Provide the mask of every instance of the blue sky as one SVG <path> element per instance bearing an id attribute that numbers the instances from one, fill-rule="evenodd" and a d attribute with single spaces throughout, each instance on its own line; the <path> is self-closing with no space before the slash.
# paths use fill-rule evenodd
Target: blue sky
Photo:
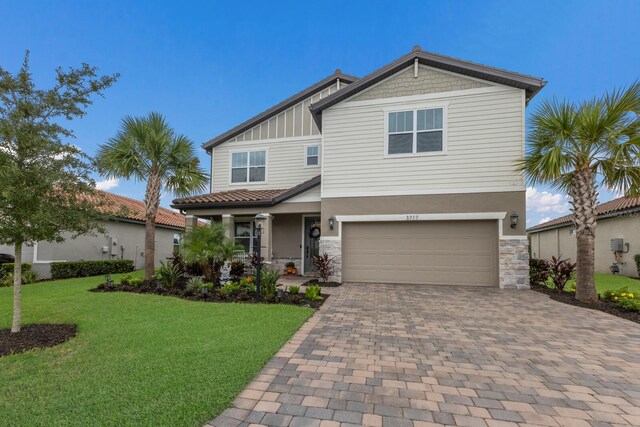
<path id="1" fill-rule="evenodd" d="M 545 78 L 550 83 L 530 104 L 528 111 L 532 113 L 542 99 L 563 96 L 578 101 L 630 83 L 640 76 L 640 1 L 558 1 L 519 2 L 505 1 L 335 2 L 215 2 L 109 1 L 3 2 L 3 23 L 0 27 L 0 65 L 13 72 L 19 67 L 26 49 L 31 49 L 33 76 L 39 84 L 51 85 L 54 67 L 88 63 L 98 67 L 102 73 L 121 73 L 120 81 L 90 107 L 87 116 L 70 124 L 77 136 L 75 143 L 89 154 L 116 132 L 123 115 L 142 115 L 154 110 L 163 113 L 177 130 L 193 139 L 198 145 L 341 68 L 343 72 L 362 76 L 408 52 L 415 43 L 430 51 Z M 528 225 L 568 212 L 567 199 L 552 190 L 541 187 L 528 191 Z M 109 187 L 112 192 L 143 199 L 144 184 L 120 181 Z M 167 207 L 173 197 L 165 194 L 161 203 Z M 208 168 L 208 157 L 202 149 L 199 156 Z M 613 196 L 602 189 L 601 201 Z"/>

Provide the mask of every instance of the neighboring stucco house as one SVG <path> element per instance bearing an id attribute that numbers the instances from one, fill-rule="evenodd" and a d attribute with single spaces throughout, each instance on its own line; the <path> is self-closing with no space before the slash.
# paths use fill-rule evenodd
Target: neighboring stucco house
<path id="1" fill-rule="evenodd" d="M 336 258 L 336 280 L 349 282 L 408 283 L 526 287 L 528 282 L 528 249 L 525 231 L 525 187 L 523 175 L 515 170 L 515 162 L 525 154 L 525 105 L 546 83 L 540 79 L 423 51 L 416 47 L 413 51 L 360 79 L 337 70 L 334 74 L 202 145 L 211 156 L 211 194 L 175 199 L 172 206 L 186 212 L 188 224 L 199 217 L 229 223 L 231 235 L 249 251 L 253 249 L 253 216 L 260 212 L 268 213 L 261 251 L 266 260 L 280 266 L 291 259 L 304 274 L 312 272 L 312 255 L 325 252 Z M 520 218 L 512 229 L 510 218 L 514 212 Z"/>
<path id="2" fill-rule="evenodd" d="M 115 213 L 109 220 L 103 223 L 107 235 L 101 234 L 80 236 L 74 239 L 68 238 L 62 243 L 38 242 L 32 245 L 25 245 L 22 254 L 23 262 L 32 263 L 34 271 L 38 274 L 39 278 L 50 278 L 50 263 L 58 261 L 129 259 L 133 261 L 136 269 L 144 268 L 144 243 L 145 239 L 144 202 L 107 192 L 102 192 L 105 198 L 104 209 L 109 213 Z M 179 213 L 165 208 L 159 208 L 156 229 L 156 265 L 162 260 L 172 256 L 179 237 L 185 228 L 185 217 Z M 0 253 L 14 254 L 13 247 L 0 245 Z"/>
<path id="3" fill-rule="evenodd" d="M 616 265 L 622 275 L 633 277 L 639 277 L 633 256 L 640 253 L 640 198 L 621 197 L 601 204 L 597 206 L 597 222 L 595 240 L 595 270 L 599 273 L 610 274 L 612 265 Z M 575 263 L 577 251 L 575 232 L 571 217 L 567 215 L 532 227 L 527 230 L 531 243 L 531 254 L 533 258 L 549 259 L 553 256 L 570 259 Z"/>

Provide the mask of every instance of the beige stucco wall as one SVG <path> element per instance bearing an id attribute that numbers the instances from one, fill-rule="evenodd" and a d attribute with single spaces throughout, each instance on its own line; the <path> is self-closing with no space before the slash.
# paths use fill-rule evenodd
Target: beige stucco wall
<path id="1" fill-rule="evenodd" d="M 508 235 L 515 235 L 524 236 L 526 220 L 525 197 L 525 191 L 517 191 L 513 192 L 474 193 L 466 194 L 447 194 L 407 196 L 360 197 L 348 198 L 322 198 L 322 218 L 323 236 L 338 236 L 338 226 L 332 230 L 328 230 L 328 220 L 331 215 L 347 215 L 404 214 L 455 213 L 498 212 L 507 212 L 503 225 L 503 234 Z M 510 215 L 514 210 L 519 215 L 518 226 L 514 229 L 510 228 Z"/>
<path id="2" fill-rule="evenodd" d="M 490 86 L 490 85 L 479 81 L 470 79 L 450 73 L 439 71 L 424 65 L 419 65 L 418 76 L 414 78 L 414 65 L 408 67 L 380 83 L 348 100 L 351 101 L 358 101 L 394 97 L 443 92 L 484 87 Z"/>
<path id="3" fill-rule="evenodd" d="M 610 265 L 615 261 L 613 253 L 610 249 L 610 240 L 614 238 L 623 238 L 625 243 L 629 243 L 629 252 L 621 255 L 619 261 L 623 263 L 619 265 L 622 275 L 638 277 L 637 270 L 633 259 L 634 255 L 640 253 L 640 217 L 636 214 L 627 215 L 598 220 L 596 228 L 595 251 L 595 268 L 598 273 L 610 274 Z M 568 258 L 575 262 L 576 256 L 576 237 L 570 233 L 572 226 L 558 228 L 531 234 L 532 240 L 532 257 L 548 259 L 552 256 Z M 538 238 L 541 243 L 537 245 Z"/>
<path id="4" fill-rule="evenodd" d="M 302 230 L 302 214 L 282 214 L 273 216 L 273 258 L 301 258 Z"/>

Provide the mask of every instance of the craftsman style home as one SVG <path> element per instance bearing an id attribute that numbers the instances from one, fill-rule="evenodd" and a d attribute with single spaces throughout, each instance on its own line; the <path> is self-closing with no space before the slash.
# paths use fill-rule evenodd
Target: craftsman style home
<path id="1" fill-rule="evenodd" d="M 312 256 L 327 252 L 336 261 L 335 279 L 347 282 L 411 283 L 524 287 L 528 285 L 528 245 L 525 233 L 525 187 L 523 175 L 516 170 L 515 161 L 524 155 L 525 132 L 524 121 L 526 104 L 546 83 L 541 79 L 423 51 L 419 48 L 360 79 L 339 71 L 204 144 L 204 148 L 211 156 L 211 193 L 174 200 L 173 205 L 188 215 L 188 222 L 204 217 L 229 224 L 229 234 L 249 252 L 253 250 L 255 231 L 253 219 L 257 213 L 269 214 L 263 229 L 261 253 L 267 261 L 279 266 L 292 260 L 304 274 L 313 272 Z"/>

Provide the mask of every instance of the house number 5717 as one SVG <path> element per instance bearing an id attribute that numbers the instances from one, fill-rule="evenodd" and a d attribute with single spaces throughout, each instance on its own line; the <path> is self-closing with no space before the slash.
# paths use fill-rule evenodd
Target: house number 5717
<path id="1" fill-rule="evenodd" d="M 414 221 L 418 220 L 418 215 L 406 215 L 406 220 L 409 221 Z"/>

